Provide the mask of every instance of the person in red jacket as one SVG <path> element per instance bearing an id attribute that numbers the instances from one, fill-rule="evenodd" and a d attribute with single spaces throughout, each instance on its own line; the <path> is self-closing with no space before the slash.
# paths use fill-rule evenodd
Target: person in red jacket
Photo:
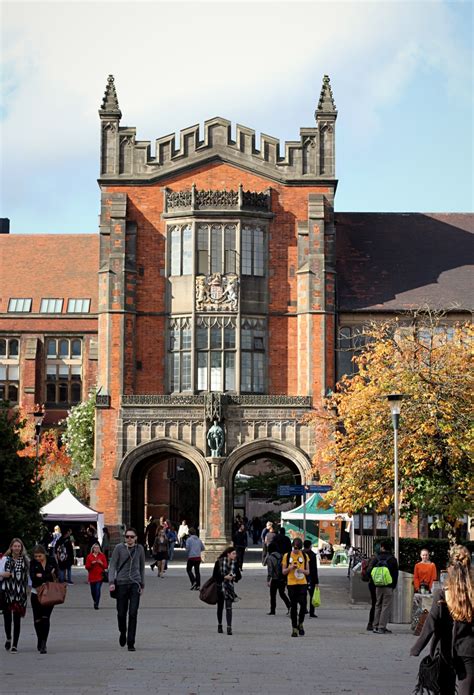
<path id="1" fill-rule="evenodd" d="M 94 609 L 98 611 L 101 593 L 101 587 L 104 580 L 104 573 L 108 566 L 105 554 L 101 552 L 100 546 L 98 543 L 94 543 L 91 548 L 91 552 L 87 555 L 85 566 L 88 573 L 88 580 L 94 605 Z"/>
<path id="2" fill-rule="evenodd" d="M 427 592 L 431 592 L 434 581 L 437 579 L 437 570 L 436 566 L 429 558 L 429 552 L 426 548 L 421 550 L 420 556 L 422 561 L 415 564 L 414 573 L 414 578 L 413 580 L 415 592 L 419 592 L 423 584 L 426 588 Z"/>

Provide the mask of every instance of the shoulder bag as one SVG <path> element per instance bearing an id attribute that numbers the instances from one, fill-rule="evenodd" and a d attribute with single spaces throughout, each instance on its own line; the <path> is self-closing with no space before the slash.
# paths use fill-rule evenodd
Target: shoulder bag
<path id="1" fill-rule="evenodd" d="M 54 606 L 64 603 L 66 596 L 67 588 L 65 583 L 57 582 L 48 582 L 50 581 L 44 583 L 37 588 L 37 593 L 38 601 L 41 606 Z"/>
<path id="2" fill-rule="evenodd" d="M 109 588 L 109 594 L 112 599 L 116 599 L 117 597 L 116 584 L 114 584 L 115 588 L 113 590 Z M 119 572 L 120 572 L 131 557 L 125 559 L 125 561 L 121 564 L 116 572 L 116 577 L 118 576 Z M 107 579 L 104 578 L 104 581 L 108 581 L 108 570 L 104 570 L 104 575 L 106 571 L 107 573 Z"/>
<path id="3" fill-rule="evenodd" d="M 200 600 L 210 605 L 214 605 L 217 604 L 218 596 L 218 592 L 217 585 L 213 577 L 211 577 L 203 585 L 200 590 L 199 596 Z"/>

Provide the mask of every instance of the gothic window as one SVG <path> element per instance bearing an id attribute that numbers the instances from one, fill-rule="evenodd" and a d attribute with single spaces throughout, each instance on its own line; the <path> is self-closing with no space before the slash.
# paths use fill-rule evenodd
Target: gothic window
<path id="1" fill-rule="evenodd" d="M 263 393 L 265 389 L 264 379 L 265 373 L 265 323 L 263 319 L 253 319 L 247 318 L 242 320 L 241 331 L 241 391 L 252 393 Z"/>
<path id="2" fill-rule="evenodd" d="M 19 381 L 19 340 L 15 338 L 2 338 L 0 341 L 0 400 L 10 401 L 12 403 L 18 403 Z"/>
<path id="3" fill-rule="evenodd" d="M 197 369 L 197 391 L 236 391 L 236 331 L 234 317 L 214 317 L 199 317 L 196 329 Z"/>
<path id="4" fill-rule="evenodd" d="M 189 391 L 192 389 L 191 372 L 191 357 L 192 335 L 191 324 L 189 318 L 176 318 L 171 321 L 169 333 L 170 369 L 170 388 L 171 392 Z"/>
<path id="5" fill-rule="evenodd" d="M 197 228 L 197 274 L 207 275 L 218 272 L 219 273 L 237 273 L 236 230 L 236 224 L 227 224 L 217 223 L 215 224 L 199 224 Z"/>
<path id="6" fill-rule="evenodd" d="M 190 224 L 184 225 L 176 225 L 170 228 L 170 260 L 171 276 L 189 275 L 192 274 L 192 228 Z"/>
<path id="7" fill-rule="evenodd" d="M 265 238 L 263 229 L 257 225 L 245 225 L 242 229 L 241 256 L 241 271 L 242 275 L 264 276 Z"/>
<path id="8" fill-rule="evenodd" d="M 82 341 L 78 338 L 47 338 L 46 343 L 46 402 L 53 405 L 58 404 L 65 406 L 71 404 L 75 404 L 81 401 L 82 391 Z"/>
<path id="9" fill-rule="evenodd" d="M 366 343 L 363 326 L 344 326 L 339 329 L 337 353 L 337 375 L 339 380 L 344 374 L 353 376 L 357 371 L 357 366 L 353 361 L 353 357 L 359 353 Z"/>

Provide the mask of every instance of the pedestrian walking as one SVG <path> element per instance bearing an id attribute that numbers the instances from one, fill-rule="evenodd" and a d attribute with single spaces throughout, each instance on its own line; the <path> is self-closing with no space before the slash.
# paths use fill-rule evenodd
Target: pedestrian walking
<path id="1" fill-rule="evenodd" d="M 255 516 L 251 522 L 251 530 L 253 542 L 254 546 L 258 544 L 261 536 L 262 528 L 262 523 L 259 517 Z"/>
<path id="2" fill-rule="evenodd" d="M 145 530 L 145 544 L 148 548 L 149 552 L 152 553 L 158 525 L 152 516 L 149 516 L 147 524 Z"/>
<path id="3" fill-rule="evenodd" d="M 430 652 L 431 658 L 437 659 L 437 649 L 439 654 L 438 691 L 439 695 L 451 695 L 456 692 L 460 695 L 471 695 L 474 691 L 474 640 L 473 631 L 474 595 L 471 571 L 471 555 L 465 546 L 455 546 L 451 552 L 447 578 L 444 588 L 434 593 L 432 606 L 419 637 L 411 649 L 410 654 L 417 657 L 431 639 Z M 421 695 L 423 683 L 419 682 L 415 692 Z"/>
<path id="4" fill-rule="evenodd" d="M 285 527 L 281 526 L 278 531 L 273 541 L 276 545 L 279 552 L 283 557 L 286 553 L 291 552 L 292 548 L 292 544 L 290 538 L 286 534 Z"/>
<path id="5" fill-rule="evenodd" d="M 73 584 L 72 577 L 72 567 L 74 563 L 74 549 L 71 537 L 72 529 L 67 529 L 57 540 L 55 544 L 55 555 L 59 573 L 59 582 L 67 582 L 67 584 Z"/>
<path id="6" fill-rule="evenodd" d="M 286 579 L 282 571 L 282 556 L 274 541 L 268 548 L 269 551 L 266 559 L 267 571 L 267 584 L 270 590 L 270 610 L 268 615 L 276 615 L 276 599 L 277 591 L 287 610 L 287 615 L 290 614 L 291 603 L 286 593 Z"/>
<path id="7" fill-rule="evenodd" d="M 288 591 L 291 607 L 292 637 L 302 636 L 305 634 L 304 627 L 304 619 L 306 611 L 307 593 L 307 576 L 309 575 L 308 558 L 302 551 L 303 543 L 301 538 L 294 538 L 292 552 L 285 555 L 283 559 L 282 568 L 283 575 L 287 577 Z"/>
<path id="8" fill-rule="evenodd" d="M 248 545 L 248 537 L 246 527 L 244 523 L 241 523 L 238 529 L 234 535 L 234 546 L 236 550 L 239 567 L 240 570 L 242 570 L 244 561 L 245 551 Z"/>
<path id="9" fill-rule="evenodd" d="M 158 568 L 158 578 L 164 578 L 166 569 L 166 565 L 168 558 L 168 548 L 169 544 L 165 528 L 159 524 L 152 549 L 154 561 L 150 566 L 153 571 L 156 565 Z"/>
<path id="10" fill-rule="evenodd" d="M 319 584 L 319 580 L 317 562 L 317 557 L 312 548 L 312 544 L 310 540 L 305 540 L 303 544 L 303 550 L 308 559 L 309 574 L 307 577 L 307 585 L 309 600 L 309 618 L 316 618 L 315 609 L 312 602 L 312 597 L 315 589 Z"/>
<path id="11" fill-rule="evenodd" d="M 31 603 L 33 614 L 35 631 L 37 636 L 37 648 L 40 654 L 47 654 L 47 644 L 50 628 L 50 618 L 53 610 L 53 606 L 45 606 L 40 604 L 37 594 L 37 589 L 46 582 L 50 582 L 57 581 L 58 575 L 58 569 L 56 561 L 54 557 L 47 557 L 45 548 L 40 545 L 36 545 L 33 550 L 33 559 L 30 564 L 31 594 Z"/>
<path id="12" fill-rule="evenodd" d="M 236 599 L 234 584 L 241 580 L 241 573 L 238 566 L 237 553 L 235 547 L 228 547 L 219 557 L 215 563 L 212 575 L 217 585 L 217 609 L 218 633 L 223 633 L 223 625 L 222 625 L 224 605 L 226 610 L 226 616 L 227 634 L 232 636 L 232 607 Z"/>
<path id="13" fill-rule="evenodd" d="M 172 525 L 166 530 L 166 534 L 168 541 L 168 559 L 166 563 L 166 570 L 168 566 L 168 562 L 173 562 L 174 553 L 174 549 L 177 542 L 177 535 L 175 527 Z"/>
<path id="14" fill-rule="evenodd" d="M 276 534 L 275 533 L 274 526 L 272 522 L 268 521 L 265 527 L 262 532 L 261 538 L 262 542 L 262 565 L 265 566 L 265 562 L 268 552 L 268 548 L 270 544 L 275 538 Z"/>
<path id="15" fill-rule="evenodd" d="M 125 542 L 115 546 L 109 566 L 109 589 L 116 592 L 117 604 L 117 614 L 119 633 L 119 644 L 123 647 L 127 645 L 129 651 L 135 651 L 136 629 L 140 597 L 145 587 L 145 555 L 143 547 L 137 544 L 137 533 L 135 529 L 128 527 L 125 532 Z"/>
<path id="16" fill-rule="evenodd" d="M 390 618 L 393 600 L 393 592 L 397 585 L 399 569 L 397 560 L 392 553 L 392 546 L 390 541 L 381 541 L 380 546 L 380 552 L 375 555 L 369 567 L 369 573 L 376 590 L 376 600 L 375 611 L 373 621 L 373 632 L 379 634 L 391 634 L 391 630 L 387 629 L 387 624 Z"/>
<path id="17" fill-rule="evenodd" d="M 179 544 L 181 548 L 185 548 L 186 541 L 189 535 L 189 528 L 187 524 L 186 520 L 182 520 L 182 521 L 178 529 L 177 535 Z"/>
<path id="18" fill-rule="evenodd" d="M 14 538 L 10 543 L 9 547 L 5 554 L 6 558 L 4 570 L 4 607 L 3 611 L 5 632 L 5 648 L 13 653 L 17 653 L 21 627 L 21 619 L 25 616 L 27 604 L 27 589 L 28 583 L 29 561 L 23 542 L 18 538 Z M 13 636 L 12 633 L 12 623 L 13 625 Z"/>
<path id="19" fill-rule="evenodd" d="M 200 573 L 201 553 L 205 550 L 205 546 L 196 534 L 196 530 L 193 528 L 189 528 L 189 536 L 186 541 L 187 565 L 186 570 L 191 583 L 191 590 L 199 590 L 201 581 Z"/>
<path id="20" fill-rule="evenodd" d="M 51 555 L 54 556 L 55 552 L 55 548 L 57 541 L 61 536 L 62 535 L 61 530 L 59 525 L 55 525 L 53 531 L 51 538 L 51 540 L 49 544 L 48 549 Z"/>
<path id="21" fill-rule="evenodd" d="M 88 573 L 88 580 L 93 601 L 94 609 L 98 610 L 101 596 L 101 587 L 105 579 L 105 575 L 108 565 L 106 555 L 101 551 L 99 543 L 95 543 L 86 559 L 85 566 Z"/>

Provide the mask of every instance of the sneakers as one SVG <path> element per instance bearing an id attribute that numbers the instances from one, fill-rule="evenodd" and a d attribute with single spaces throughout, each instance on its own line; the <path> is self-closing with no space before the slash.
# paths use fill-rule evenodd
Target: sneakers
<path id="1" fill-rule="evenodd" d="M 304 629 L 303 624 L 300 624 L 298 628 L 298 632 L 301 636 L 305 635 L 305 633 Z"/>
<path id="2" fill-rule="evenodd" d="M 133 644 L 129 644 L 131 645 L 128 645 L 128 651 L 131 652 L 135 652 L 136 650 L 135 646 Z"/>
<path id="3" fill-rule="evenodd" d="M 194 583 L 190 588 L 190 590 L 194 590 L 196 587 L 196 586 Z"/>
<path id="4" fill-rule="evenodd" d="M 271 611 L 266 614 L 268 615 L 275 615 L 277 614 L 273 611 Z"/>
<path id="5" fill-rule="evenodd" d="M 291 636 L 294 637 L 298 637 L 298 629 L 293 627 Z"/>
<path id="6" fill-rule="evenodd" d="M 12 646 L 10 651 L 12 652 L 10 653 L 17 653 L 18 650 L 16 646 Z"/>
<path id="7" fill-rule="evenodd" d="M 374 628 L 373 631 L 373 633 L 378 634 L 392 634 L 392 631 L 386 628 Z"/>

